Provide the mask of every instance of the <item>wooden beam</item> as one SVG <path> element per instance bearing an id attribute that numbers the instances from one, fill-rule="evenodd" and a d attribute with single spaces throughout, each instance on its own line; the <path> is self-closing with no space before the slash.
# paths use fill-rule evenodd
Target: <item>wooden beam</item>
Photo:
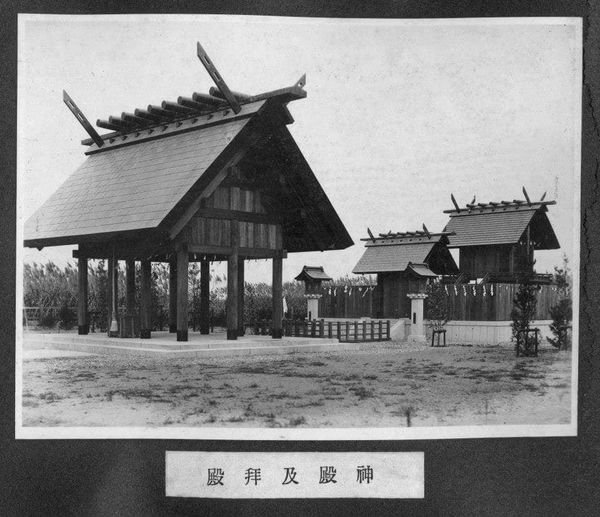
<path id="1" fill-rule="evenodd" d="M 137 127 L 143 127 L 149 125 L 150 121 L 145 118 L 136 116 L 136 115 L 130 113 L 124 112 L 122 112 L 121 117 L 121 119 L 125 121 L 133 124 Z"/>
<path id="2" fill-rule="evenodd" d="M 197 53 L 198 57 L 222 94 L 236 115 L 242 109 L 234 96 L 210 59 L 206 52 L 198 41 L 197 46 Z"/>
<path id="3" fill-rule="evenodd" d="M 173 111 L 166 110 L 161 107 L 152 105 L 148 105 L 147 110 L 150 114 L 161 117 L 164 121 L 171 121 L 181 115 Z"/>
<path id="4" fill-rule="evenodd" d="M 532 204 L 528 194 L 524 186 L 522 187 L 522 191 L 526 199 L 528 205 L 531 206 L 531 204 Z"/>
<path id="5" fill-rule="evenodd" d="M 200 280 L 200 333 L 205 335 L 209 334 L 210 326 L 210 262 L 206 259 L 202 259 L 200 266 L 201 275 Z"/>
<path id="6" fill-rule="evenodd" d="M 86 257 L 79 257 L 78 260 L 78 335 L 87 335 L 89 332 L 88 309 L 88 261 Z"/>
<path id="7" fill-rule="evenodd" d="M 265 224 L 280 224 L 283 222 L 281 217 L 277 215 L 237 210 L 206 208 L 200 208 L 195 212 L 194 217 L 203 217 L 212 219 L 233 220 L 244 222 L 260 223 Z"/>
<path id="8" fill-rule="evenodd" d="M 223 99 L 206 94 L 197 92 L 193 92 L 192 99 L 196 102 L 210 105 L 215 107 L 223 105 L 226 101 Z"/>
<path id="9" fill-rule="evenodd" d="M 151 331 L 152 327 L 151 316 L 151 295 L 152 281 L 151 262 L 148 258 L 141 261 L 141 274 L 140 297 L 140 337 L 143 339 L 147 339 L 151 338 Z"/>
<path id="10" fill-rule="evenodd" d="M 134 111 L 134 115 L 138 117 L 143 118 L 150 122 L 156 122 L 154 123 L 160 122 L 164 118 L 159 115 L 157 115 L 153 114 L 146 110 L 136 108 Z"/>
<path id="11" fill-rule="evenodd" d="M 161 107 L 164 110 L 176 112 L 184 114 L 191 114 L 197 111 L 197 110 L 169 101 L 162 101 Z"/>
<path id="12" fill-rule="evenodd" d="M 198 102 L 189 97 L 179 96 L 177 102 L 179 105 L 193 109 L 195 111 L 210 111 L 216 109 L 211 105 Z"/>
<path id="13" fill-rule="evenodd" d="M 280 339 L 282 336 L 283 302 L 282 293 L 282 283 L 283 263 L 282 258 L 278 257 L 273 258 L 272 281 L 272 309 L 273 315 L 272 334 L 272 338 L 276 339 Z"/>
<path id="14" fill-rule="evenodd" d="M 114 269 L 114 262 L 115 262 L 113 258 L 109 258 L 107 262 L 107 277 L 107 291 L 106 295 L 107 307 L 107 334 L 110 335 L 110 328 L 112 320 L 113 303 Z"/>
<path id="15" fill-rule="evenodd" d="M 177 333 L 177 255 L 172 255 L 169 261 L 169 333 Z"/>
<path id="16" fill-rule="evenodd" d="M 70 97 L 64 89 L 63 92 L 63 101 L 67 106 L 72 113 L 99 148 L 104 145 L 104 141 L 89 122 L 81 110 L 77 106 L 73 100 Z"/>
<path id="17" fill-rule="evenodd" d="M 189 258 L 187 245 L 183 242 L 177 251 L 177 341 L 188 341 L 188 274 Z"/>
<path id="18" fill-rule="evenodd" d="M 237 253 L 242 257 L 249 259 L 254 259 L 280 257 L 287 258 L 287 251 L 280 249 L 254 248 L 241 247 L 237 248 Z M 204 255 L 224 257 L 230 255 L 235 252 L 234 248 L 225 246 L 199 245 L 189 244 L 188 247 L 190 253 L 194 253 Z"/>
<path id="19" fill-rule="evenodd" d="M 101 119 L 97 119 L 96 124 L 98 127 L 115 131 L 119 131 L 120 132 L 124 130 L 124 127 L 121 125 L 114 124 L 107 121 Z M 104 140 L 103 143 L 104 145 Z"/>
<path id="20" fill-rule="evenodd" d="M 231 93 L 238 101 L 243 102 L 250 100 L 253 96 L 239 92 L 231 91 Z M 227 100 L 221 91 L 218 88 L 212 87 L 209 90 L 209 95 L 220 99 Z"/>

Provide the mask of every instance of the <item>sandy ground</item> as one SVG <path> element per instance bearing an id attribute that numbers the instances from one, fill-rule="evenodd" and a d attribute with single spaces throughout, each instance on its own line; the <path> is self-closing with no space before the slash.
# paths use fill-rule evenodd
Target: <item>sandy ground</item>
<path id="1" fill-rule="evenodd" d="M 538 358 L 516 358 L 512 346 L 450 346 L 446 348 L 417 348 L 391 343 L 373 350 L 301 353 L 279 356 L 218 357 L 197 359 L 138 357 L 119 357 L 43 350 L 25 351 L 23 359 L 23 426 L 128 426 L 349 427 L 378 427 L 516 424 L 561 424 L 570 422 L 570 399 L 571 353 L 542 349 Z"/>

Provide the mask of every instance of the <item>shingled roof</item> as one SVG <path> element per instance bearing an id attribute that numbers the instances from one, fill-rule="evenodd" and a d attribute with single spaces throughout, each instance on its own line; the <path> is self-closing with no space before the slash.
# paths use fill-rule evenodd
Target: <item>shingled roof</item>
<path id="1" fill-rule="evenodd" d="M 354 268 L 352 273 L 361 274 L 370 274 L 390 272 L 403 272 L 410 268 L 417 274 L 423 273 L 429 277 L 429 262 L 432 257 L 434 250 L 441 252 L 440 248 L 444 250 L 449 238 L 446 233 L 440 233 L 434 234 L 418 231 L 413 232 L 380 234 L 379 238 L 361 239 L 365 242 L 366 250 Z M 457 267 L 449 253 L 446 249 L 444 259 L 452 272 L 457 272 Z M 445 274 L 451 271 L 438 271 L 437 274 Z"/>
<path id="2" fill-rule="evenodd" d="M 281 214 L 284 246 L 289 252 L 347 248 L 353 242 L 311 169 L 285 125 L 294 122 L 286 106 L 290 101 L 306 97 L 303 76 L 294 86 L 254 96 L 236 94 L 236 110 L 214 95 L 193 94 L 193 100 L 181 96 L 176 104 L 163 101 L 162 108 L 149 106 L 147 110 L 135 110 L 133 115 L 123 113 L 121 117 L 110 117 L 108 122 L 98 121 L 99 127 L 116 128 L 113 132 L 85 140 L 87 159 L 25 224 L 25 246 L 36 247 L 70 244 L 144 235 L 156 242 L 173 237 L 173 227 L 206 189 L 215 187 L 225 166 L 238 156 L 267 154 L 272 166 L 284 171 L 283 180 L 267 182 L 284 210 Z"/>
<path id="3" fill-rule="evenodd" d="M 517 244 L 529 225 L 531 230 L 530 235 L 536 249 L 556 249 L 560 247 L 554 231 L 546 214 L 548 210 L 547 205 L 555 204 L 554 200 L 533 202 L 515 200 L 511 202 L 507 201 L 474 204 L 470 204 L 463 208 L 444 211 L 450 214 L 450 220 L 443 231 L 454 233 L 449 238 L 449 248 L 459 248 L 473 246 L 500 245 Z"/>
<path id="4" fill-rule="evenodd" d="M 321 266 L 307 266 L 305 265 L 299 275 L 295 277 L 295 280 L 300 281 L 313 280 L 326 281 L 330 281 L 333 279 L 324 272 L 324 268 Z"/>

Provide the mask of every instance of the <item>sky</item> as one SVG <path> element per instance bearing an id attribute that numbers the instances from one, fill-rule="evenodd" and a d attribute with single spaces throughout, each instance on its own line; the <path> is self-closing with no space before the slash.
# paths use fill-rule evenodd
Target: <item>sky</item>
<path id="1" fill-rule="evenodd" d="M 576 19 L 396 20 L 301 19 L 271 17 L 144 15 L 112 16 L 73 16 L 21 15 L 19 20 L 18 177 L 19 212 L 22 221 L 31 215 L 85 159 L 80 141 L 88 136 L 61 100 L 65 88 L 90 121 L 197 92 L 207 92 L 213 83 L 196 56 L 196 44 L 199 40 L 232 90 L 255 94 L 292 85 L 306 72 L 308 97 L 289 104 L 295 123 L 288 127 L 355 243 L 348 250 L 292 254 L 284 262 L 284 281 L 291 280 L 306 265 L 322 265 L 332 277 L 348 276 L 365 249 L 360 239 L 367 236 L 367 226 L 374 232 L 418 230 L 424 222 L 430 231 L 441 231 L 449 219 L 442 210 L 452 208 L 451 192 L 462 206 L 476 195 L 478 202 L 521 199 L 523 185 L 534 201 L 543 195 L 557 202 L 548 213 L 562 249 L 536 253 L 538 272 L 551 272 L 565 254 L 574 266 L 578 257 L 581 100 L 581 29 Z M 72 246 L 21 251 L 24 262 L 52 260 L 64 265 L 71 258 Z M 246 281 L 271 281 L 271 266 L 268 261 L 252 261 L 246 266 Z M 223 272 L 224 264 L 214 266 L 214 272 Z"/>

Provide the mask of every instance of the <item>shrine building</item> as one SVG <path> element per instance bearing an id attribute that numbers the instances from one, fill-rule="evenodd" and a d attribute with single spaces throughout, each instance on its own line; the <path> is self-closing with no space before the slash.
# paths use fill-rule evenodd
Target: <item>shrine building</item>
<path id="1" fill-rule="evenodd" d="M 227 339 L 234 339 L 243 334 L 244 266 L 247 259 L 272 259 L 273 317 L 273 338 L 281 338 L 282 302 L 282 262 L 288 253 L 345 249 L 354 243 L 288 129 L 293 119 L 286 106 L 292 101 L 306 98 L 305 77 L 289 87 L 253 96 L 230 91 L 199 43 L 198 56 L 216 84 L 208 93 L 195 93 L 97 121 L 97 126 L 111 131 L 100 136 L 65 92 L 64 101 L 91 137 L 84 140 L 86 160 L 26 223 L 24 245 L 40 249 L 51 246 L 75 245 L 74 257 L 78 259 L 79 291 L 78 322 L 80 335 L 89 333 L 87 270 L 89 258 L 108 260 L 108 322 L 111 335 L 132 336 L 136 331 L 135 314 L 139 313 L 138 330 L 141 338 L 151 338 L 151 262 L 170 263 L 170 332 L 176 332 L 178 341 L 188 341 L 188 262 L 199 261 L 201 273 L 201 334 L 209 333 L 209 274 L 211 261 L 227 261 Z M 116 317 L 118 261 L 126 262 L 127 314 Z M 139 312 L 135 306 L 135 262 L 141 263 L 141 295 Z"/>
<path id="2" fill-rule="evenodd" d="M 554 205 L 556 201 L 544 201 L 545 195 L 538 201 L 532 201 L 524 188 L 525 200 L 520 200 L 480 203 L 473 202 L 461 208 L 452 195 L 451 198 L 455 208 L 443 211 L 451 216 L 444 231 L 450 232 L 448 248 L 459 249 L 459 267 L 463 282 L 480 279 L 479 281 L 516 283 L 524 273 L 534 274 L 534 254 L 535 250 L 549 250 L 561 248 L 547 215 L 549 205 Z M 537 275 L 536 281 L 543 282 L 551 280 L 543 275 Z"/>
<path id="3" fill-rule="evenodd" d="M 449 236 L 447 232 L 431 233 L 425 229 L 421 231 L 380 234 L 377 238 L 371 234 L 361 240 L 365 242 L 366 250 L 352 271 L 357 274 L 377 274 L 377 280 L 373 316 L 379 318 L 412 318 L 415 312 L 411 306 L 424 298 L 427 280 L 442 275 L 452 275 L 457 273 L 458 269 L 447 247 Z M 422 308 L 416 311 L 418 317 L 422 312 Z"/>

